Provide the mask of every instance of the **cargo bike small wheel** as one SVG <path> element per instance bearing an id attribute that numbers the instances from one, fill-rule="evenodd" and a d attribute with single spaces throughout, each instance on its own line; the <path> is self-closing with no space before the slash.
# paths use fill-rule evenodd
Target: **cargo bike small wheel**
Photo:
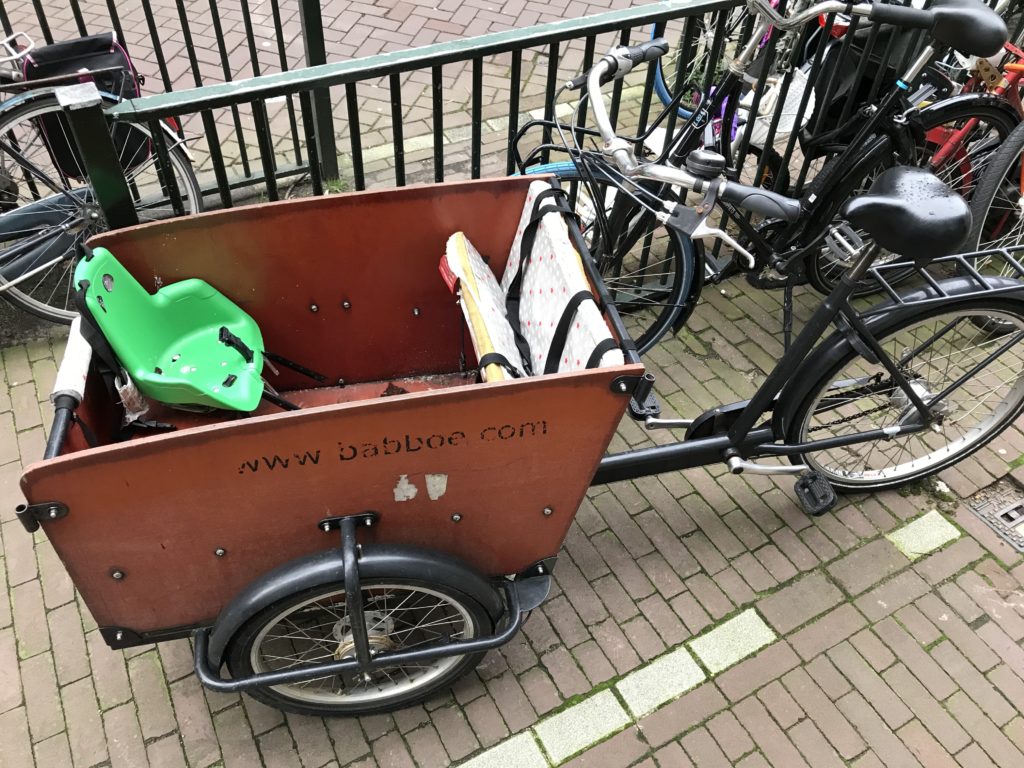
<path id="1" fill-rule="evenodd" d="M 245 623 L 232 639 L 227 652 L 227 666 L 235 678 L 265 672 L 274 672 L 304 665 L 355 658 L 355 644 L 346 604 L 346 592 L 342 582 L 309 588 L 272 603 Z M 366 714 L 389 711 L 414 704 L 447 687 L 478 664 L 485 653 L 480 652 L 374 669 L 366 674 L 356 671 L 290 684 L 251 689 L 248 693 L 265 704 L 293 713 L 322 716 Z M 364 617 L 371 653 L 406 650 L 439 642 L 471 639 L 492 633 L 493 620 L 477 601 L 446 584 L 420 582 L 403 578 L 365 579 L 361 584 Z"/>

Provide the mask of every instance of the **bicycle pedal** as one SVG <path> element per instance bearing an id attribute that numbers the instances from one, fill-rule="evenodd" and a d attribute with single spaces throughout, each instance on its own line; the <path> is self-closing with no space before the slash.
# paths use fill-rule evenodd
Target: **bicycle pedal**
<path id="1" fill-rule="evenodd" d="M 795 492 L 805 513 L 809 515 L 817 517 L 831 510 L 837 502 L 837 495 L 829 481 L 816 471 L 808 471 L 800 476 L 795 484 Z"/>

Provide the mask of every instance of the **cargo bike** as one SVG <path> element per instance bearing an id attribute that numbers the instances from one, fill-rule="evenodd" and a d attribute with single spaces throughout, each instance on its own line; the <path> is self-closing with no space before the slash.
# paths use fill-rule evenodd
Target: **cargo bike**
<path id="1" fill-rule="evenodd" d="M 18 516 L 29 532 L 43 528 L 112 648 L 193 637 L 197 677 L 215 691 L 243 691 L 277 708 L 307 714 L 350 715 L 393 710 L 449 687 L 487 652 L 508 642 L 547 594 L 560 547 L 588 486 L 724 461 L 733 473 L 794 474 L 804 510 L 821 515 L 835 502 L 835 490 L 871 491 L 924 477 L 969 455 L 1010 425 L 1024 409 L 1024 267 L 1017 252 L 951 256 L 971 226 L 966 203 L 923 170 L 894 168 L 844 211 L 876 243 L 849 255 L 853 266 L 808 320 L 751 401 L 720 406 L 690 420 L 660 418 L 653 385 L 555 182 L 522 177 L 357 193 L 231 209 L 94 236 L 75 276 L 82 317 L 74 327 L 54 388 L 55 416 L 43 460 L 25 468 Z M 652 429 L 681 430 L 678 441 L 604 456 L 626 412 Z M 718 178 L 713 189 L 743 206 L 788 205 L 761 190 Z M 871 309 L 857 310 L 848 301 L 860 280 L 871 274 L 888 298 Z M 919 283 L 899 294 L 885 276 L 913 266 Z M 909 260 L 873 266 L 880 248 L 899 249 Z M 649 53 L 645 48 L 623 52 L 620 61 L 640 61 Z M 1009 276 L 988 276 L 993 261 Z"/>

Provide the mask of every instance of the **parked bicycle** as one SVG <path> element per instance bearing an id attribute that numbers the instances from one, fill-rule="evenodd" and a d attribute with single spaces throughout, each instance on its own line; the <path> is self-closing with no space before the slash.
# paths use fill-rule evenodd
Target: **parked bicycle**
<path id="1" fill-rule="evenodd" d="M 68 324 L 77 312 L 72 304 L 72 275 L 84 240 L 107 227 L 54 90 L 58 87 L 88 80 L 95 82 L 107 107 L 137 94 L 142 79 L 112 32 L 39 47 L 21 33 L 0 41 L 0 89 L 16 94 L 0 103 L 0 296 L 17 306 L 47 320 Z M 111 124 L 111 134 L 141 221 L 150 221 L 202 210 L 202 194 L 177 124 L 161 123 L 159 143 L 146 125 Z"/>
<path id="2" fill-rule="evenodd" d="M 1005 41 L 1006 27 L 997 15 L 979 3 L 936 0 L 932 43 L 919 54 L 879 103 L 856 112 L 834 135 L 844 137 L 835 154 L 806 186 L 799 200 L 787 198 L 781 209 L 771 204 L 755 211 L 757 222 L 726 203 L 722 225 L 713 227 L 706 221 L 697 238 L 675 241 L 654 212 L 664 203 L 684 202 L 686 192 L 665 179 L 627 179 L 599 153 L 584 151 L 582 141 L 600 133 L 570 125 L 532 121 L 521 128 L 516 142 L 537 125 L 552 125 L 562 139 L 562 145 L 541 145 L 523 158 L 516 145 L 513 150 L 522 170 L 531 173 L 553 173 L 570 188 L 588 224 L 591 248 L 641 350 L 649 350 L 666 332 L 680 330 L 696 302 L 705 278 L 716 283 L 739 273 L 780 275 L 791 283 L 805 278 L 822 293 L 828 293 L 851 263 L 823 244 L 843 202 L 868 188 L 875 177 L 894 164 L 925 165 L 963 195 L 969 195 L 977 176 L 974 169 L 1015 128 L 1019 117 L 1008 103 L 991 94 L 971 93 L 918 108 L 936 86 L 925 85 L 910 103 L 906 95 L 943 46 L 979 55 L 993 55 Z M 798 29 L 822 13 L 820 4 L 787 18 L 780 17 L 766 0 L 752 0 L 747 4 L 759 23 L 708 98 L 703 99 L 652 164 L 681 168 L 685 162 L 703 165 L 697 170 L 738 178 L 732 139 L 723 131 L 713 149 L 707 148 L 705 126 L 724 112 L 729 125 L 751 63 L 759 55 L 761 38 L 769 32 Z M 671 129 L 682 91 L 643 135 L 626 140 L 634 155 L 642 158 L 644 142 L 663 122 Z M 705 254 L 700 242 L 712 228 L 733 251 L 724 262 Z M 902 24 L 914 10 L 880 4 L 874 22 Z M 544 152 L 554 150 L 568 153 L 570 161 L 539 164 Z M 750 180 L 761 179 L 767 164 L 763 156 Z M 828 14 L 844 10 L 847 6 L 835 2 L 824 6 Z M 866 281 L 857 291 L 875 290 Z M 588 103 L 585 93 L 576 109 Z M 949 23 L 954 16 L 963 29 Z"/>

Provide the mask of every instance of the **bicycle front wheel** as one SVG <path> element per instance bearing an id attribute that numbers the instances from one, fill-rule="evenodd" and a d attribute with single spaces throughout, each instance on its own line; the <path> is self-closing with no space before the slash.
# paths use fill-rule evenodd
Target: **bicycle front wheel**
<path id="1" fill-rule="evenodd" d="M 0 135 L 5 147 L 0 153 L 0 296 L 40 318 L 69 324 L 77 313 L 72 301 L 74 268 L 86 238 L 108 228 L 74 148 L 74 144 L 56 97 L 48 96 L 27 101 L 0 119 Z M 176 183 L 184 214 L 202 211 L 202 194 L 184 149 L 168 140 L 169 169 L 160 166 L 147 126 L 121 124 L 111 133 L 141 222 L 168 218 L 176 214 L 167 190 L 170 170 Z M 17 161 L 7 148 L 13 149 L 20 156 Z"/>
<path id="2" fill-rule="evenodd" d="M 529 174 L 551 173 L 556 176 L 573 201 L 585 239 L 611 298 L 640 354 L 647 352 L 674 327 L 678 326 L 691 312 L 699 295 L 699 284 L 695 279 L 696 249 L 692 241 L 663 226 L 648 210 L 631 200 L 599 169 L 595 169 L 594 184 L 585 183 L 574 163 L 562 162 L 529 168 Z M 599 211 L 604 213 L 613 232 L 600 232 Z"/>
<path id="3" fill-rule="evenodd" d="M 867 492 L 895 486 L 930 475 L 961 460 L 992 440 L 1024 410 L 1024 300 L 981 296 L 952 310 L 934 307 L 875 330 L 878 341 L 916 393 L 939 416 L 935 424 L 922 431 L 808 453 L 796 459 L 823 474 L 838 490 Z M 838 345 L 815 368 L 824 371 L 790 419 L 789 442 L 806 442 L 848 436 L 900 425 L 912 425 L 919 416 L 909 397 L 880 363 L 867 360 L 849 344 Z"/>

